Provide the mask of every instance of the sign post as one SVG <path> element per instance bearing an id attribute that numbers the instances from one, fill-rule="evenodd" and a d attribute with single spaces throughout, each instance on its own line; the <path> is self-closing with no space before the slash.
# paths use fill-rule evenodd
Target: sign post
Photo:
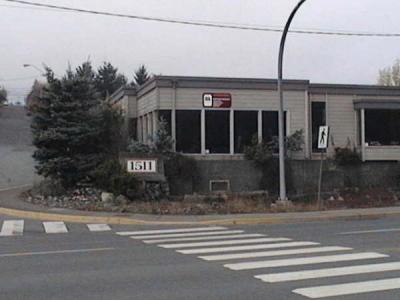
<path id="1" fill-rule="evenodd" d="M 323 158 L 324 151 L 326 154 L 326 150 L 328 146 L 329 132 L 329 127 L 327 126 L 320 126 L 319 128 L 318 141 L 318 147 L 321 151 L 320 171 L 319 173 L 318 194 L 317 202 L 318 204 L 318 209 L 321 209 L 323 205 L 321 198 L 322 175 L 324 156 Z"/>

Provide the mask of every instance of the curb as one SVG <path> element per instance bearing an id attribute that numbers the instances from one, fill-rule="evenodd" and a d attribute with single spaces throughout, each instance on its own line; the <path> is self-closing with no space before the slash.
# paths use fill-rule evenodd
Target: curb
<path id="1" fill-rule="evenodd" d="M 296 217 L 291 216 L 275 217 L 271 216 L 263 217 L 234 218 L 207 220 L 201 221 L 149 221 L 124 217 L 107 217 L 80 215 L 74 215 L 38 212 L 6 208 L 0 207 L 0 214 L 20 218 L 24 218 L 43 221 L 60 221 L 72 223 L 104 223 L 112 225 L 246 225 L 269 224 L 299 223 L 304 222 L 326 221 L 339 220 L 361 220 L 375 218 L 380 218 L 392 216 L 400 216 L 400 212 L 370 212 L 366 211 L 362 213 L 347 214 L 327 215 Z"/>

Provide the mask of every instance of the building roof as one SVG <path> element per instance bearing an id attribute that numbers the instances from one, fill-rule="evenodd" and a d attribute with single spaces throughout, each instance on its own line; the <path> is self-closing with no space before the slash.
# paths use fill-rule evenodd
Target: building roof
<path id="1" fill-rule="evenodd" d="M 170 88 L 174 87 L 181 88 L 227 89 L 277 90 L 277 79 L 245 78 L 215 77 L 172 76 L 155 75 L 143 85 L 137 88 L 131 87 L 122 87 L 111 95 L 112 101 L 117 101 L 125 95 L 136 95 L 140 97 L 157 87 L 166 88 Z M 368 96 L 400 96 L 400 87 L 372 85 L 352 84 L 340 84 L 312 83 L 308 80 L 296 80 L 288 79 L 283 81 L 284 89 L 294 91 L 303 90 L 307 90 L 315 94 L 332 94 Z"/>

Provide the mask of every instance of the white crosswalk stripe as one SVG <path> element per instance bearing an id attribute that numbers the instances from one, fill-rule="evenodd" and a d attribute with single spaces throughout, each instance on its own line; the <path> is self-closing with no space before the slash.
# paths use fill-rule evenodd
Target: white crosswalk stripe
<path id="1" fill-rule="evenodd" d="M 172 249 L 181 254 L 192 254 L 205 261 L 224 261 L 224 267 L 234 271 L 273 268 L 283 268 L 295 266 L 342 263 L 340 267 L 323 268 L 317 269 L 295 270 L 288 272 L 274 272 L 253 276 L 256 278 L 269 283 L 295 281 L 354 275 L 380 273 L 394 271 L 400 271 L 400 262 L 379 262 L 371 263 L 370 260 L 388 258 L 388 255 L 374 252 L 365 252 L 341 254 L 336 252 L 352 251 L 354 248 L 337 246 L 322 246 L 319 242 L 307 241 L 297 241 L 284 237 L 268 237 L 264 234 L 253 233 L 246 233 L 242 230 L 229 230 L 223 227 L 197 227 L 156 230 L 130 231 L 117 232 L 117 234 L 141 241 L 147 244 L 153 244 L 166 249 Z M 400 289 L 400 278 L 376 280 L 364 282 L 355 282 L 294 289 L 292 292 L 314 299 L 335 296 L 387 290 Z M 278 257 L 289 256 L 289 258 L 254 261 L 254 258 L 269 257 Z M 366 260 L 365 264 L 353 265 L 362 260 Z M 348 266 L 343 266 L 344 261 L 353 264 Z"/>
<path id="2" fill-rule="evenodd" d="M 158 239 L 154 240 L 144 240 L 143 242 L 148 244 L 163 243 L 174 242 L 193 241 L 212 240 L 227 239 L 246 238 L 263 237 L 266 235 L 260 234 L 234 234 L 230 235 L 226 235 L 208 236 L 210 235 L 197 237 L 177 238 Z M 133 238 L 137 239 L 137 237 L 130 237 Z"/>
<path id="3" fill-rule="evenodd" d="M 390 278 L 392 279 L 372 280 L 370 281 L 356 282 L 341 284 L 321 286 L 306 288 L 302 288 L 293 290 L 294 293 L 299 294 L 312 299 L 323 298 L 337 296 L 351 295 L 365 293 L 398 289 L 400 289 L 400 278 Z"/>
<path id="4" fill-rule="evenodd" d="M 214 231 L 208 232 L 210 231 L 202 232 L 188 233 L 168 234 L 145 235 L 133 236 L 129 236 L 133 239 L 157 239 L 185 237 L 186 237 L 209 236 L 214 235 L 237 234 L 245 232 L 242 230 L 226 230 L 224 231 Z M 118 235 L 130 235 L 131 232 L 117 232 Z"/>
<path id="5" fill-rule="evenodd" d="M 294 281 L 310 279 L 332 277 L 360 274 L 364 274 L 381 272 L 392 271 L 396 271 L 400 270 L 400 262 L 389 262 L 391 263 L 370 264 L 362 265 L 331 268 L 311 270 L 307 270 L 292 272 L 276 273 L 259 275 L 255 276 L 257 278 L 269 283 L 278 282 Z"/>
<path id="6" fill-rule="evenodd" d="M 301 258 L 297 258 L 277 260 L 258 261 L 252 262 L 235 263 L 231 264 L 225 264 L 224 267 L 233 270 L 246 270 L 262 268 L 267 268 L 282 267 L 303 265 L 325 263 L 332 262 L 353 261 L 355 260 L 372 259 L 388 257 L 388 255 L 372 252 L 364 252 L 366 253 L 345 254 L 326 256 L 321 256 Z"/>
<path id="7" fill-rule="evenodd" d="M 219 241 L 207 242 L 184 243 L 178 244 L 162 244 L 158 245 L 159 247 L 166 248 L 188 248 L 199 247 L 210 246 L 227 245 L 248 244 L 260 243 L 271 242 L 278 242 L 289 241 L 292 239 L 284 238 L 258 238 L 256 239 L 232 240 Z"/>
<path id="8" fill-rule="evenodd" d="M 268 257 L 275 256 L 296 255 L 303 254 L 320 253 L 324 252 L 345 251 L 352 250 L 352 248 L 344 247 L 339 247 L 334 246 L 330 247 L 324 247 L 304 248 L 296 249 L 271 251 L 255 252 L 251 252 L 230 254 L 226 254 L 203 256 L 199 256 L 201 259 L 209 261 L 229 260 L 249 258 Z"/>
<path id="9" fill-rule="evenodd" d="M 133 231 L 117 232 L 118 235 L 123 235 L 121 236 L 128 235 L 140 235 L 153 234 L 174 233 L 198 232 L 201 231 L 211 231 L 222 230 L 227 229 L 224 227 L 195 227 L 191 228 L 183 228 L 175 229 L 157 230 L 153 230 Z"/>
<path id="10" fill-rule="evenodd" d="M 263 249 L 267 249 L 282 248 L 291 247 L 310 246 L 319 245 L 319 243 L 313 242 L 309 242 L 298 242 L 276 243 L 269 244 L 253 245 L 237 246 L 227 247 L 205 248 L 192 249 L 180 250 L 176 251 L 183 254 L 199 254 L 210 253 L 227 252 L 247 250 Z"/>
<path id="11" fill-rule="evenodd" d="M 64 222 L 43 222 L 43 225 L 46 233 L 67 233 L 68 231 L 68 230 Z"/>
<path id="12" fill-rule="evenodd" d="M 95 232 L 106 231 L 110 231 L 111 229 L 109 225 L 107 224 L 87 224 L 88 229 L 91 231 Z"/>
<path id="13" fill-rule="evenodd" d="M 9 236 L 22 235 L 23 233 L 24 224 L 24 220 L 7 220 L 3 222 L 2 228 L 0 234 L 0 236 Z"/>
<path id="14" fill-rule="evenodd" d="M 43 222 L 37 221 L 33 221 L 25 222 L 25 220 L 3 220 L 1 226 L 0 237 L 20 236 L 24 234 L 24 229 L 26 232 L 28 226 L 28 233 L 35 227 L 34 231 L 37 232 L 37 228 L 40 226 L 45 234 L 64 233 L 68 233 L 69 231 L 65 223 L 63 222 L 49 221 Z M 85 226 L 91 232 L 112 231 L 111 227 L 107 224 L 79 224 L 83 228 L 80 230 L 85 230 Z"/>

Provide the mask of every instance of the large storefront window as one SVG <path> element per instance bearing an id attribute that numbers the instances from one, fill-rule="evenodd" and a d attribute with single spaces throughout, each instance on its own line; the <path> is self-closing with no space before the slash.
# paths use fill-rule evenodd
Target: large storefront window
<path id="1" fill-rule="evenodd" d="M 201 120 L 201 114 L 200 110 L 176 110 L 176 149 L 178 152 L 189 153 L 201 153 L 201 128 L 200 124 Z"/>
<path id="2" fill-rule="evenodd" d="M 268 143 L 269 142 L 273 141 L 273 139 L 278 137 L 279 135 L 279 115 L 278 111 L 263 111 L 262 114 L 262 135 L 263 141 Z M 286 127 L 287 119 L 287 114 L 288 113 L 284 112 L 284 134 L 286 137 L 287 129 L 287 125 Z"/>
<path id="3" fill-rule="evenodd" d="M 163 120 L 166 124 L 166 128 L 168 132 L 168 133 L 171 137 L 172 128 L 171 130 L 171 110 L 159 110 L 158 112 L 158 116 L 159 120 Z"/>
<path id="4" fill-rule="evenodd" d="M 326 126 L 326 106 L 325 102 L 312 102 L 311 104 L 312 132 L 312 148 L 313 152 L 321 152 L 321 149 L 318 149 L 318 141 L 319 127 L 322 126 Z"/>
<path id="5" fill-rule="evenodd" d="M 206 111 L 205 114 L 206 143 L 206 152 L 211 153 L 230 153 L 230 111 Z"/>
<path id="6" fill-rule="evenodd" d="M 235 153 L 243 153 L 245 146 L 250 145 L 254 136 L 257 137 L 258 127 L 257 121 L 258 117 L 258 111 L 234 111 L 234 145 Z"/>
<path id="7" fill-rule="evenodd" d="M 379 146 L 383 145 L 400 146 L 400 110 L 388 110 L 370 109 L 366 109 L 365 112 L 365 139 L 366 143 L 370 146 Z"/>

